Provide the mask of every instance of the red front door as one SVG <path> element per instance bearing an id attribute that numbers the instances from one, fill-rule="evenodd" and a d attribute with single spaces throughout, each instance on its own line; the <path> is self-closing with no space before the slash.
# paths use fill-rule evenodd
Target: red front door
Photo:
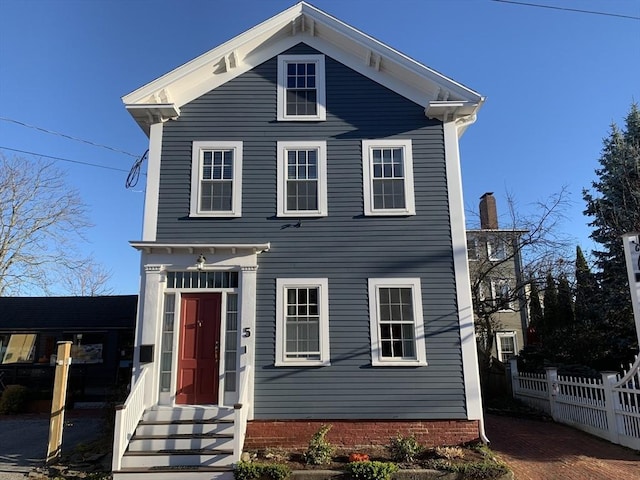
<path id="1" fill-rule="evenodd" d="M 218 403 L 220 330 L 221 316 L 221 294 L 205 293 L 207 294 L 182 294 L 181 299 L 181 330 L 178 365 L 178 379 L 176 399 L 177 404 L 214 404 Z"/>

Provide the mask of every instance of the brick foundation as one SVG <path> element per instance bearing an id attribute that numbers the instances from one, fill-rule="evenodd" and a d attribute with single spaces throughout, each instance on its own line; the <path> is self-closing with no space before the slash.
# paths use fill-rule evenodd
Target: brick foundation
<path id="1" fill-rule="evenodd" d="M 454 445 L 479 440 L 479 426 L 477 420 L 429 420 L 421 421 L 417 420 L 399 421 L 394 420 L 364 421 L 325 420 L 321 421 L 275 421 L 255 420 L 248 422 L 245 443 L 245 449 L 277 448 L 304 449 L 315 432 L 324 424 L 331 424 L 332 428 L 326 438 L 332 445 L 343 448 L 355 448 L 379 445 L 388 445 L 391 438 L 399 434 L 403 436 L 414 436 L 423 445 L 430 447 L 441 445 Z"/>

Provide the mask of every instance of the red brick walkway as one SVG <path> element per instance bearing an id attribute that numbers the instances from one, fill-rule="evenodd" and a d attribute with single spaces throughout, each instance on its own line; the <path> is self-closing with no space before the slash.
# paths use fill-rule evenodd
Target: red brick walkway
<path id="1" fill-rule="evenodd" d="M 485 420 L 487 433 L 494 453 L 509 465 L 514 472 L 516 480 L 640 480 L 640 454 L 569 427 L 552 422 L 492 415 L 487 415 Z"/>

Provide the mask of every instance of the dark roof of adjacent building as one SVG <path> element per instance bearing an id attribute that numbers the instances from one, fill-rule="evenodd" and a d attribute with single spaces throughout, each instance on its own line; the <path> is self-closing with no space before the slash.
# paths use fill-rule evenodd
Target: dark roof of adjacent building
<path id="1" fill-rule="evenodd" d="M 137 295 L 123 295 L 121 296 L 61 297 L 0 297 L 0 330 L 61 329 L 75 329 L 80 328 L 84 330 L 118 328 L 135 328 L 137 305 Z"/>

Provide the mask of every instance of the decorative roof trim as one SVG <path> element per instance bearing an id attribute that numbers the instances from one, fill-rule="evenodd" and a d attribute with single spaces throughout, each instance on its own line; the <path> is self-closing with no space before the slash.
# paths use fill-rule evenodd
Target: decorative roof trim
<path id="1" fill-rule="evenodd" d="M 148 132 L 148 121 L 165 121 L 170 118 L 177 118 L 181 107 L 209 91 L 248 71 L 263 62 L 301 42 L 305 43 L 424 107 L 429 111 L 432 102 L 445 101 L 461 102 L 467 106 L 466 110 L 475 112 L 482 104 L 485 98 L 476 92 L 403 54 L 339 20 L 304 2 L 300 2 L 230 40 L 149 83 L 126 95 L 121 99 L 143 129 Z M 156 112 L 150 105 L 161 105 L 173 107 L 173 112 Z M 135 107 L 142 109 L 144 113 L 139 113 Z"/>
<path id="2" fill-rule="evenodd" d="M 270 250 L 270 243 L 252 244 L 210 244 L 188 243 L 167 243 L 130 241 L 130 245 L 136 249 L 148 254 L 153 253 L 167 253 L 171 254 L 186 253 L 192 254 L 197 253 L 227 253 L 236 254 L 243 252 L 253 254 L 258 254 Z"/>

